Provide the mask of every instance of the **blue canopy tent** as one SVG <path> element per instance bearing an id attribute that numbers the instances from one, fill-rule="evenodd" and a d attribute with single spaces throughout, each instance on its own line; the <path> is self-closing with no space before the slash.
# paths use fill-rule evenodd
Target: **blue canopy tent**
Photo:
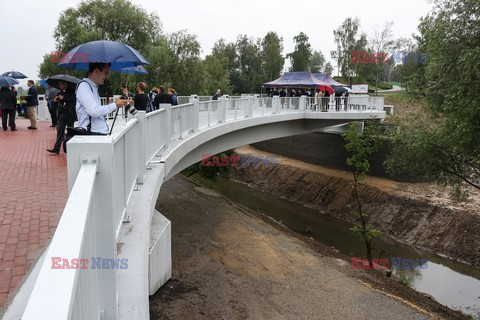
<path id="1" fill-rule="evenodd" d="M 313 73 L 314 77 L 323 82 L 331 86 L 340 86 L 347 87 L 348 85 L 340 83 L 336 81 L 330 77 L 330 74 L 326 73 Z"/>
<path id="2" fill-rule="evenodd" d="M 322 91 L 326 90 L 330 93 L 334 93 L 334 89 L 328 84 L 318 79 L 310 72 L 286 72 L 279 78 L 271 82 L 263 83 L 263 87 L 268 88 L 291 88 L 312 89 L 316 89 Z"/>
<path id="3" fill-rule="evenodd" d="M 330 74 L 326 73 L 313 73 L 314 77 L 330 86 L 337 92 L 342 93 L 346 91 L 351 92 L 351 89 L 345 84 L 343 84 L 331 78 Z"/>

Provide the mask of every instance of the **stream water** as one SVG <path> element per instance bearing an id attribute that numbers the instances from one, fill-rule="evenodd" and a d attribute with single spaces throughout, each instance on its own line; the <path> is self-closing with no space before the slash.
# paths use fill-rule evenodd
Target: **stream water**
<path id="1" fill-rule="evenodd" d="M 473 315 L 476 319 L 480 319 L 480 269 L 425 251 L 404 244 L 385 236 L 373 240 L 373 257 L 387 259 L 391 268 L 392 257 L 404 259 L 425 259 L 429 260 L 420 268 L 408 269 L 394 269 L 393 274 L 416 290 L 431 295 L 440 303 L 454 309 Z M 280 199 L 252 188 L 245 184 L 229 180 L 219 180 L 214 183 L 206 183 L 211 187 L 230 199 L 269 216 L 295 231 L 309 236 L 326 245 L 330 246 L 351 257 L 365 257 L 365 248 L 359 237 L 350 230 L 353 225 L 315 210 Z"/>

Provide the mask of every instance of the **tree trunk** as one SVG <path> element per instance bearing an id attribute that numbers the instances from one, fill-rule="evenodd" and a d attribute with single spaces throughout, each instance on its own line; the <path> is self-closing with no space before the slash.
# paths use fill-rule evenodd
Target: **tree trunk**
<path id="1" fill-rule="evenodd" d="M 371 268 L 373 267 L 372 262 L 371 245 L 371 241 L 368 240 L 367 235 L 367 222 L 363 213 L 363 211 L 361 203 L 358 192 L 358 175 L 354 173 L 354 196 L 357 203 L 358 211 L 361 223 L 362 230 L 361 231 L 362 237 L 364 241 L 366 248 L 367 254 L 367 258 L 369 265 L 370 269 Z"/>

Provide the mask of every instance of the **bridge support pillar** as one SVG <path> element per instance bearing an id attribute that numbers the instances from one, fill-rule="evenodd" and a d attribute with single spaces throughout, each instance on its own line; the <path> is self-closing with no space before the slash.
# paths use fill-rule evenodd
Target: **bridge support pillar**
<path id="1" fill-rule="evenodd" d="M 280 109 L 281 105 L 280 104 L 280 100 L 279 96 L 273 96 L 272 99 L 272 113 L 274 114 L 278 114 L 280 113 Z"/>
<path id="2" fill-rule="evenodd" d="M 253 96 L 248 96 L 246 101 L 247 103 L 247 108 L 248 112 L 247 113 L 247 117 L 251 118 L 252 116 L 253 118 Z"/>
<path id="3" fill-rule="evenodd" d="M 221 123 L 225 123 L 226 121 L 226 101 L 224 97 L 222 96 L 217 99 L 220 101 L 219 104 L 220 120 L 219 122 Z"/>
<path id="4" fill-rule="evenodd" d="M 114 186 L 118 177 L 115 170 L 114 151 L 114 144 L 111 136 L 77 136 L 67 143 L 68 149 L 68 174 L 69 192 L 71 191 L 75 182 L 79 171 L 86 156 L 97 156 L 97 174 L 93 198 L 94 230 L 94 234 L 90 235 L 95 245 L 96 257 L 103 259 L 114 259 L 115 262 L 117 257 L 115 214 L 114 203 L 115 199 L 114 190 Z M 114 319 L 118 319 L 117 282 L 117 273 L 116 269 L 96 269 L 97 286 L 98 306 L 99 312 L 103 311 L 106 320 Z"/>
<path id="5" fill-rule="evenodd" d="M 139 156 L 139 160 L 137 164 L 137 184 L 141 185 L 144 183 L 146 166 L 145 151 L 146 146 L 145 145 L 146 140 L 145 139 L 145 125 L 146 111 L 138 111 L 136 115 L 139 122 L 139 125 L 137 135 L 137 140 L 139 144 L 139 149 L 140 153 Z"/>
<path id="6" fill-rule="evenodd" d="M 167 129 L 166 130 L 167 135 L 165 145 L 165 150 L 167 150 L 169 146 L 171 140 L 172 132 L 172 118 L 171 105 L 169 104 L 160 104 L 159 108 L 165 108 L 166 110 L 166 119 L 167 117 L 166 125 Z"/>
<path id="7" fill-rule="evenodd" d="M 307 97 L 304 95 L 303 94 L 300 98 L 299 111 L 305 111 L 306 109 L 307 101 Z"/>
<path id="8" fill-rule="evenodd" d="M 192 127 L 192 129 L 194 133 L 198 132 L 199 124 L 199 103 L 198 96 L 196 95 L 191 95 L 188 102 L 193 104 Z"/>

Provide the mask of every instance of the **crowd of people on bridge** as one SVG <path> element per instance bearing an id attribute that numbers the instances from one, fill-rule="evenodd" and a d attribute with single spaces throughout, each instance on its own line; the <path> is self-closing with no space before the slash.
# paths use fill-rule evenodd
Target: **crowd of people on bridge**
<path id="1" fill-rule="evenodd" d="M 333 95 L 335 103 L 335 110 L 338 111 L 342 109 L 342 102 L 344 105 L 344 109 L 347 110 L 347 99 L 349 95 L 348 91 L 342 91 L 344 92 L 336 91 L 332 94 L 327 90 L 306 89 L 302 88 L 292 89 L 282 88 L 267 88 L 266 93 L 268 97 L 273 97 L 277 96 L 282 98 L 282 104 L 284 104 L 284 98 L 298 98 L 304 96 L 311 99 L 310 105 L 314 110 L 328 111 L 330 98 Z"/>
<path id="2" fill-rule="evenodd" d="M 173 88 L 166 89 L 163 85 L 152 87 L 149 92 L 145 82 L 137 82 L 134 95 L 126 84 L 121 87 L 121 98 L 110 104 L 108 98 L 106 106 L 101 104 L 98 89 L 109 76 L 109 64 L 92 63 L 87 77 L 83 79 L 77 87 L 73 87 L 65 81 L 59 81 L 56 89 L 49 84 L 44 95 L 50 115 L 52 128 L 56 128 L 56 138 L 53 148 L 46 150 L 54 154 L 59 154 L 65 138 L 65 131 L 67 127 L 73 127 L 77 120 L 79 126 L 94 134 L 109 134 L 106 116 L 117 109 L 131 104 L 135 109 L 150 112 L 158 110 L 161 104 L 178 105 L 177 91 Z M 2 118 L 2 127 L 5 132 L 10 127 L 11 131 L 17 131 L 16 117 L 22 115 L 27 117 L 30 121 L 29 130 L 37 130 L 37 108 L 39 104 L 39 94 L 33 80 L 28 80 L 27 84 L 29 88 L 27 95 L 17 96 L 16 86 L 0 87 L 0 114 Z"/>
<path id="3" fill-rule="evenodd" d="M 152 87 L 149 92 L 146 82 L 138 82 L 133 94 L 127 84 L 121 87 L 121 96 L 112 103 L 107 98 L 107 103 L 102 105 L 98 91 L 99 87 L 108 79 L 111 65 L 103 63 L 90 63 L 88 76 L 75 86 L 71 86 L 65 81 L 59 81 L 57 88 L 50 86 L 46 91 L 45 95 L 52 122 L 50 127 L 56 127 L 56 139 L 53 148 L 46 150 L 54 154 L 59 154 L 62 144 L 65 150 L 65 130 L 69 127 L 73 127 L 75 122 L 78 121 L 78 127 L 83 129 L 92 135 L 109 135 L 109 129 L 106 116 L 124 106 L 132 114 L 138 110 L 151 112 L 159 109 L 161 104 L 178 105 L 178 99 L 176 90 L 172 88 L 165 89 L 163 85 Z M 9 126 L 12 131 L 17 131 L 15 120 L 15 114 L 17 110 L 21 113 L 19 99 L 26 101 L 27 114 L 30 121 L 29 130 L 37 130 L 37 120 L 38 92 L 33 80 L 28 80 L 28 95 L 17 97 L 15 87 L 2 87 L 0 91 L 0 107 L 2 114 L 2 129 L 7 132 Z M 277 96 L 282 98 L 306 96 L 318 100 L 318 104 L 310 104 L 326 110 L 328 106 L 328 99 L 330 95 L 327 90 L 321 91 L 302 89 L 275 89 L 267 89 L 267 94 L 272 97 Z M 217 100 L 222 96 L 219 88 L 212 97 L 212 100 Z M 335 92 L 336 109 L 340 110 L 340 100 Z"/>

